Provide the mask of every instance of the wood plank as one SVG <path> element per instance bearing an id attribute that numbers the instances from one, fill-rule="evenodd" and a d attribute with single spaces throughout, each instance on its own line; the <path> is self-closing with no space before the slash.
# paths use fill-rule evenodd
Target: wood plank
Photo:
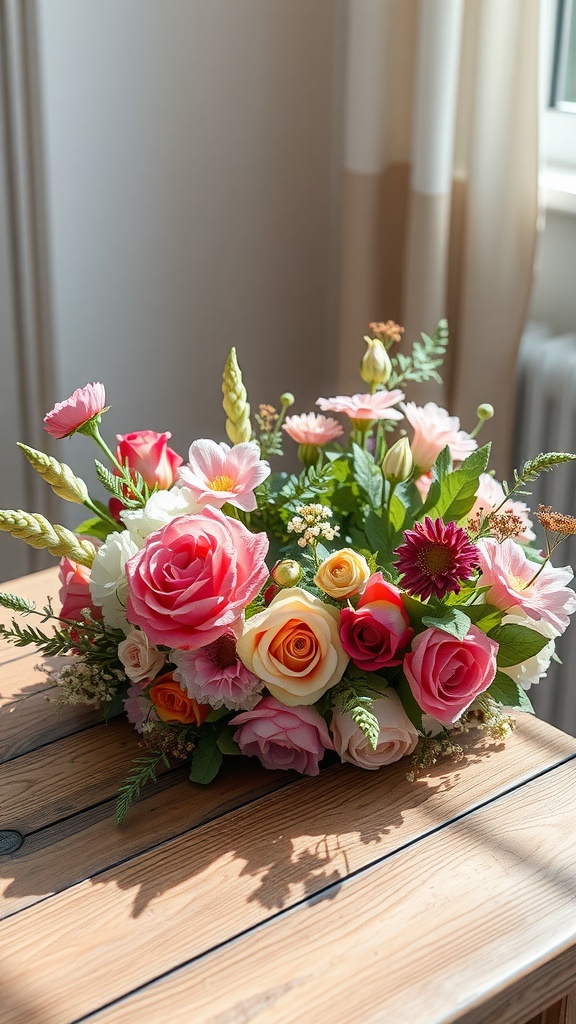
<path id="1" fill-rule="evenodd" d="M 12 594 L 35 601 L 38 608 L 42 608 L 45 604 L 48 597 L 52 598 L 56 608 L 58 604 L 57 598 L 59 587 L 57 564 L 56 566 L 22 577 L 4 582 L 0 584 L 0 591 Z M 4 639 L 0 639 L 0 664 L 5 660 L 11 660 L 14 650 L 20 650 Z M 7 624 L 13 616 L 20 621 L 27 620 L 6 609 L 0 607 L 0 622 Z M 37 616 L 32 616 L 35 621 Z"/>
<path id="2" fill-rule="evenodd" d="M 325 892 L 323 899 L 315 899 L 267 924 L 88 1019 L 99 1024 L 124 1024 L 143 1019 L 149 1024 L 188 1024 L 192 1006 L 194 1021 L 232 1022 L 256 1019 L 263 1024 L 291 1024 L 301 1018 L 347 1024 L 351 1021 L 433 1024 L 519 1024 L 536 1005 L 539 969 L 564 950 L 570 951 L 572 978 L 576 963 L 576 803 L 574 799 L 576 764 L 571 762 L 471 814 L 388 860 Z"/>
<path id="3" fill-rule="evenodd" d="M 367 773 L 349 766 L 335 766 L 314 779 L 302 779 L 293 785 L 175 839 L 11 917 L 0 925 L 0 945 L 11 952 L 1 974 L 7 991 L 19 992 L 26 985 L 44 1024 L 62 1024 L 90 1012 L 154 977 L 262 922 L 268 917 L 429 833 L 442 828 L 451 819 L 566 756 L 574 756 L 576 741 L 539 722 L 522 722 L 519 733 L 500 752 L 489 755 L 478 746 L 468 760 L 452 768 L 439 764 L 427 779 L 409 785 L 405 778 L 406 764 L 400 764 L 380 773 Z M 10 1024 L 27 1020 L 15 1010 Z"/>
<path id="4" fill-rule="evenodd" d="M 44 673 L 35 671 L 35 666 L 41 663 L 43 656 L 33 647 L 20 648 L 6 640 L 0 638 L 0 706 L 49 687 Z M 1 590 L 34 600 L 40 608 L 44 605 L 48 596 L 52 597 L 57 608 L 58 587 L 57 568 L 50 568 L 0 585 Z M 25 618 L 0 607 L 0 622 L 7 624 L 14 618 L 21 622 L 41 621 L 35 616 Z"/>
<path id="5" fill-rule="evenodd" d="M 234 761 L 230 759 L 214 782 L 209 787 L 193 786 L 187 781 L 185 769 L 177 769 L 160 778 L 157 783 L 145 789 L 143 798 L 134 806 L 122 827 L 113 825 L 114 804 L 103 803 L 26 837 L 24 844 L 10 857 L 0 858 L 0 878 L 5 879 L 0 918 L 6 917 L 88 877 L 92 877 L 114 864 L 128 859 L 174 837 L 215 819 L 266 794 L 282 788 L 294 780 L 294 773 L 265 771 L 256 760 Z"/>
<path id="6" fill-rule="evenodd" d="M 43 658 L 36 650 L 28 649 L 13 648 L 11 652 L 14 656 L 9 660 L 4 660 L 0 667 L 0 707 L 25 699 L 34 694 L 48 691 L 52 685 L 43 671 L 37 669 L 43 662 Z"/>
<path id="7" fill-rule="evenodd" d="M 42 745 L 70 735 L 102 721 L 102 712 L 89 706 L 73 706 L 65 705 L 57 711 L 55 703 L 58 692 L 58 687 L 51 687 L 39 693 L 33 694 L 26 698 L 0 705 L 0 764 L 31 751 Z"/>

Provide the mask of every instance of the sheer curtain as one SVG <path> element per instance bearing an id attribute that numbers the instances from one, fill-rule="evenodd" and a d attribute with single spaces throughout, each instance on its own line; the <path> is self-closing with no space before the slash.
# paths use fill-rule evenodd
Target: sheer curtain
<path id="1" fill-rule="evenodd" d="M 342 230 L 340 249 L 340 327 L 337 384 L 346 391 L 357 381 L 358 341 L 370 320 L 394 319 L 405 325 L 408 340 L 424 330 L 430 333 L 441 316 L 450 320 L 451 349 L 442 387 L 419 388 L 412 396 L 419 402 L 432 399 L 446 405 L 470 430 L 478 403 L 489 401 L 497 408 L 492 431 L 496 471 L 507 474 L 513 423 L 515 362 L 531 285 L 538 210 L 537 179 L 538 164 L 537 91 L 539 0 L 350 0 L 348 9 Z"/>

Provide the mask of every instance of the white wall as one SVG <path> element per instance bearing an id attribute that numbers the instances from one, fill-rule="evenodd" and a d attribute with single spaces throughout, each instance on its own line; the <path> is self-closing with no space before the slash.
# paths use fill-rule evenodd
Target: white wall
<path id="1" fill-rule="evenodd" d="M 333 0 L 40 0 L 40 30 L 57 389 L 61 399 L 89 380 L 103 380 L 112 409 L 105 421 L 106 435 L 145 428 L 173 431 L 173 445 L 183 454 L 197 436 L 225 437 L 221 400 L 221 373 L 229 347 L 236 344 L 253 404 L 275 400 L 282 391 L 291 390 L 300 397 L 297 411 L 306 411 L 322 389 L 332 326 L 331 272 L 335 231 L 335 192 L 339 142 L 333 110 L 339 83 L 342 2 Z M 59 449 L 59 455 L 77 468 L 85 466 L 88 441 L 76 437 Z"/>

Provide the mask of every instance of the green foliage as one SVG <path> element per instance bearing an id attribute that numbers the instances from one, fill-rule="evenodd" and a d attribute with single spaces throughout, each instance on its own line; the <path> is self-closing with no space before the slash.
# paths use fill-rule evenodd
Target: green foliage
<path id="1" fill-rule="evenodd" d="M 490 452 L 490 443 L 473 452 L 462 464 L 458 470 L 444 477 L 440 485 L 441 489 L 439 497 L 431 508 L 427 509 L 427 513 L 432 519 L 441 518 L 447 523 L 453 521 L 457 522 L 464 518 L 474 505 L 480 475 L 484 472 L 487 466 Z"/>
<path id="2" fill-rule="evenodd" d="M 423 732 L 422 719 L 423 713 L 413 695 L 405 676 L 401 675 L 395 683 L 396 690 L 401 700 L 405 711 L 410 721 L 419 732 Z"/>
<path id="3" fill-rule="evenodd" d="M 216 777 L 223 761 L 223 753 L 218 744 L 219 734 L 213 729 L 208 729 L 200 734 L 197 746 L 193 753 L 189 779 L 195 783 L 205 785 L 211 782 Z"/>
<path id="4" fill-rule="evenodd" d="M 576 455 L 569 453 L 548 452 L 540 454 L 533 459 L 525 462 L 520 472 L 514 469 L 514 486 L 508 490 L 515 490 L 526 483 L 535 481 L 542 472 L 550 471 L 558 465 L 576 460 Z M 505 491 L 509 489 L 505 484 Z"/>
<path id="5" fill-rule="evenodd" d="M 353 442 L 352 448 L 354 480 L 363 493 L 374 510 L 380 510 L 382 505 L 383 479 L 381 468 L 376 465 L 372 456 Z"/>
<path id="6" fill-rule="evenodd" d="M 486 694 L 503 707 L 516 708 L 521 711 L 531 713 L 535 713 L 532 705 L 525 691 L 506 674 L 502 672 L 497 671 L 495 679 L 486 692 Z"/>
<path id="7" fill-rule="evenodd" d="M 92 517 L 81 522 L 75 529 L 75 534 L 83 535 L 105 541 L 110 533 L 111 529 L 110 524 L 97 517 Z"/>
<path id="8" fill-rule="evenodd" d="M 443 319 L 438 324 L 434 333 L 431 337 L 424 333 L 420 334 L 422 339 L 415 342 L 410 356 L 400 353 L 391 357 L 393 370 L 387 385 L 390 390 L 409 381 L 416 382 L 424 382 L 431 379 L 441 384 L 442 380 L 437 370 L 443 363 L 449 341 L 447 321 Z"/>
<path id="9" fill-rule="evenodd" d="M 119 794 L 116 804 L 115 820 L 117 824 L 121 824 L 125 817 L 130 807 L 140 795 L 142 789 L 148 781 L 156 782 L 158 764 L 162 763 L 169 768 L 169 762 L 165 753 L 154 751 L 146 755 L 135 759 L 128 777 L 119 790 Z"/>
<path id="10" fill-rule="evenodd" d="M 35 602 L 6 592 L 0 592 L 0 606 L 12 611 L 26 615 L 31 613 L 36 610 Z"/>
<path id="11" fill-rule="evenodd" d="M 343 714 L 349 715 L 367 738 L 373 750 L 377 748 L 380 731 L 378 720 L 373 711 L 373 702 L 375 697 L 379 695 L 379 691 L 385 684 L 380 677 L 373 674 L 362 675 L 357 679 L 352 679 L 349 675 L 345 675 L 341 682 L 330 692 L 330 699 L 336 709 Z"/>
<path id="12" fill-rule="evenodd" d="M 497 659 L 498 665 L 503 668 L 516 665 L 536 655 L 550 642 L 550 638 L 544 636 L 538 632 L 520 624 L 509 623 L 492 628 L 488 636 L 499 644 Z"/>
<path id="13" fill-rule="evenodd" d="M 470 628 L 471 622 L 470 618 L 463 609 L 455 607 L 444 606 L 440 606 L 434 615 L 425 615 L 422 619 L 422 624 L 427 627 L 433 627 L 441 630 L 455 637 L 459 640 L 463 640 Z"/>
<path id="14" fill-rule="evenodd" d="M 119 500 L 128 509 L 137 509 L 143 507 L 153 492 L 145 483 L 142 477 L 139 473 L 130 470 L 126 463 L 123 476 L 116 475 L 96 459 L 95 462 L 96 472 L 99 480 L 106 490 Z"/>

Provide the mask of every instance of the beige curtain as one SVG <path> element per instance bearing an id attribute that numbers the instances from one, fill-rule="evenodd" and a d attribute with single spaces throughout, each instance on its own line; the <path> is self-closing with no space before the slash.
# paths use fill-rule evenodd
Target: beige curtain
<path id="1" fill-rule="evenodd" d="M 406 326 L 406 339 L 413 340 L 423 330 L 430 333 L 441 316 L 449 318 L 451 349 L 442 387 L 418 385 L 409 396 L 420 403 L 433 399 L 461 417 L 463 428 L 472 429 L 477 404 L 487 401 L 495 405 L 496 415 L 481 436 L 494 439 L 494 465 L 500 475 L 508 475 L 513 424 L 515 363 L 530 291 L 537 221 L 538 138 L 537 134 L 538 0 L 349 0 L 340 281 L 339 389 L 349 391 L 358 387 L 359 344 L 369 321 L 393 319 Z"/>

